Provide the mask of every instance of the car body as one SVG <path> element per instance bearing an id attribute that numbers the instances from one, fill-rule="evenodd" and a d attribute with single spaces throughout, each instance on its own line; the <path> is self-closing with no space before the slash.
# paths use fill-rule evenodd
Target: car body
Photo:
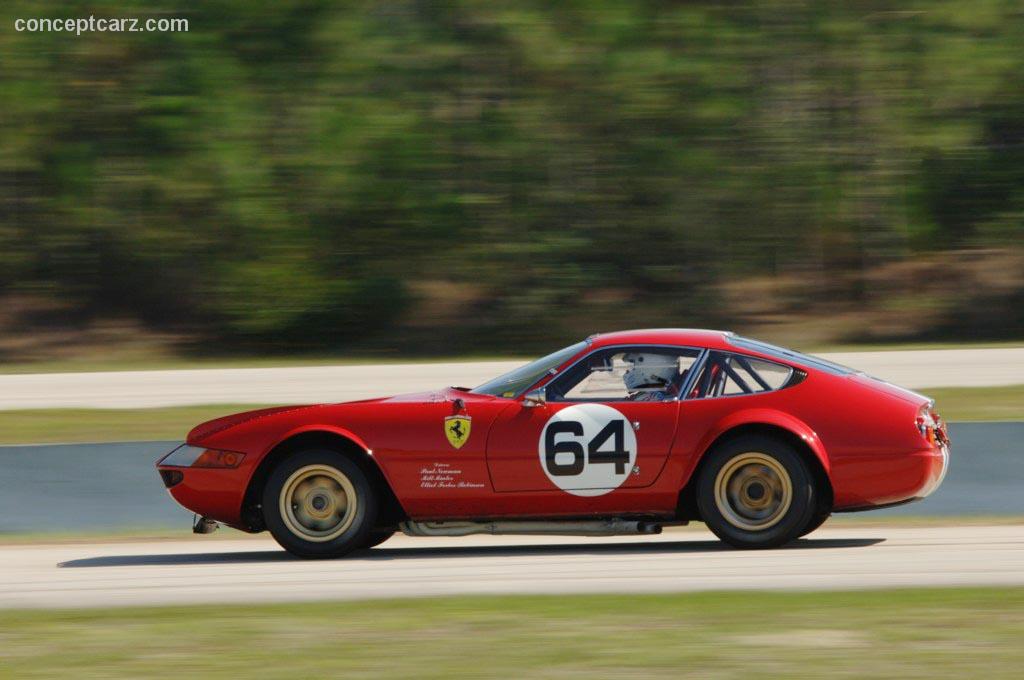
<path id="1" fill-rule="evenodd" d="M 400 526 L 408 533 L 526 532 L 591 533 L 649 532 L 651 527 L 717 516 L 714 498 L 737 532 L 763 514 L 767 495 L 776 514 L 783 503 L 809 506 L 786 532 L 761 543 L 716 532 L 734 545 L 777 545 L 813 529 L 833 512 L 867 510 L 924 498 L 940 484 L 948 466 L 949 444 L 944 427 L 926 397 L 829 362 L 720 331 L 661 329 L 598 334 L 472 390 L 454 387 L 428 392 L 344 403 L 270 408 L 232 415 L 201 424 L 190 432 L 184 445 L 157 464 L 173 499 L 206 520 L 253 532 L 268 528 L 267 510 L 277 502 L 264 494 L 276 468 L 300 452 L 331 451 L 353 463 L 371 491 L 373 517 L 359 519 L 382 536 Z M 769 450 L 766 456 L 747 455 L 730 477 L 709 481 L 703 502 L 699 480 L 712 454 L 738 441 L 752 451 Z M 315 485 L 330 487 L 343 505 L 348 485 L 343 474 L 330 484 L 310 477 L 290 498 L 311 503 L 306 509 L 315 516 L 332 498 L 315 496 Z M 622 386 L 645 359 L 668 376 L 635 393 Z M 363 535 L 331 553 L 338 554 L 372 543 Z M 279 511 L 287 515 L 301 504 L 281 501 Z M 322 526 L 306 515 L 290 525 Z"/>

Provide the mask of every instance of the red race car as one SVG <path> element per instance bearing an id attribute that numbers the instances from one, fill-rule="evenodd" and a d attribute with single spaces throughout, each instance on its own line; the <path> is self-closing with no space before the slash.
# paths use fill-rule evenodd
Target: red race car
<path id="1" fill-rule="evenodd" d="M 286 550 L 303 557 L 333 557 L 381 543 L 398 530 L 414 536 L 448 536 L 478 533 L 603 535 L 659 533 L 662 526 L 701 520 L 726 543 L 751 549 L 778 546 L 815 530 L 830 514 L 889 506 L 926 497 L 940 484 L 948 466 L 949 440 L 930 399 L 833 363 L 724 332 L 699 330 L 642 330 L 595 335 L 474 388 L 451 387 L 432 392 L 336 404 L 271 408 L 224 417 L 195 427 L 184 443 L 156 464 L 173 498 L 198 516 L 194 529 L 204 534 L 222 523 L 251 533 L 267 529 Z"/>

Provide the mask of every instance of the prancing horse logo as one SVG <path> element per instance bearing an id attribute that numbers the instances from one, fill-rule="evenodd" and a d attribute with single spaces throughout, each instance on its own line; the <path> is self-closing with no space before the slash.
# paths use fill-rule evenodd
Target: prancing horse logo
<path id="1" fill-rule="evenodd" d="M 463 415 L 446 416 L 444 426 L 445 434 L 448 441 L 455 449 L 460 449 L 468 439 L 471 431 L 471 417 Z"/>

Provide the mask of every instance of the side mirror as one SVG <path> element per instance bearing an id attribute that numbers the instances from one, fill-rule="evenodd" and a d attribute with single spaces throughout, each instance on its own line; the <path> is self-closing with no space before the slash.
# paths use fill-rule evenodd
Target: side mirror
<path id="1" fill-rule="evenodd" d="M 526 393 L 523 397 L 523 407 L 529 408 L 546 405 L 546 391 L 542 388 L 537 389 Z"/>

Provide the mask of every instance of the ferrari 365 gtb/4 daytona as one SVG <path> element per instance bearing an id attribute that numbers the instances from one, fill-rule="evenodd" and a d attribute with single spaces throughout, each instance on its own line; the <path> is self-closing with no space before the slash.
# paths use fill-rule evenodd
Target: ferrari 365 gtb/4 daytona
<path id="1" fill-rule="evenodd" d="M 476 533 L 608 535 L 658 533 L 662 526 L 701 520 L 722 540 L 736 547 L 763 548 L 782 545 L 816 529 L 833 513 L 877 508 L 924 498 L 940 484 L 948 466 L 949 440 L 930 399 L 830 362 L 721 331 L 667 329 L 600 334 L 560 350 L 474 388 L 450 387 L 435 391 L 345 403 L 270 408 L 227 416 L 199 425 L 188 434 L 187 441 L 158 461 L 159 472 L 174 499 L 199 516 L 194 529 L 203 533 L 222 523 L 247 532 L 269 531 L 284 548 L 302 557 L 333 557 L 377 545 L 399 530 L 411 535 L 448 536 Z"/>

